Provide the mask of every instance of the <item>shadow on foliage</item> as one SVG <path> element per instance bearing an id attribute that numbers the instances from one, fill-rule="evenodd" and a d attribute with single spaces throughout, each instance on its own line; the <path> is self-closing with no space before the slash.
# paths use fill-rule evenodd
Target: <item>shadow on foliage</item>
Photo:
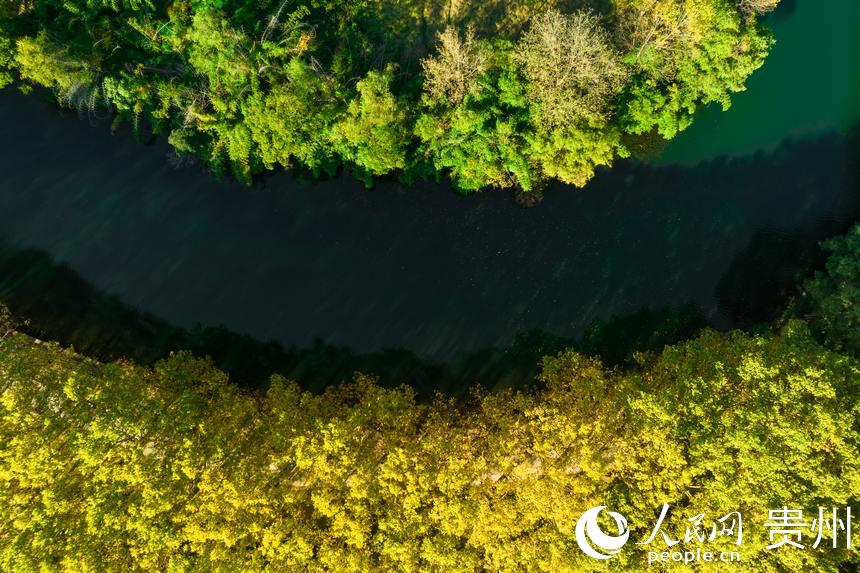
<path id="1" fill-rule="evenodd" d="M 717 294 L 720 308 L 726 313 L 737 328 L 748 329 L 758 326 L 764 326 L 780 318 L 785 310 L 800 293 L 803 282 L 825 266 L 828 255 L 821 247 L 820 241 L 822 237 L 831 237 L 844 234 L 853 226 L 828 221 L 819 225 L 813 232 L 790 235 L 783 234 L 773 231 L 764 231 L 757 233 L 746 249 L 736 257 L 718 285 Z M 773 261 L 783 259 L 788 255 L 794 260 L 792 265 L 773 264 Z"/>

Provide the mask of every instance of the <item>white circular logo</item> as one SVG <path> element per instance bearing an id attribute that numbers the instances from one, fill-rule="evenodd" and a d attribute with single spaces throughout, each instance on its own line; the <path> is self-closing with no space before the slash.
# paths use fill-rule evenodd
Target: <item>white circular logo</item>
<path id="1" fill-rule="evenodd" d="M 575 530 L 576 541 L 585 554 L 596 559 L 609 559 L 620 551 L 628 540 L 630 534 L 626 518 L 618 513 L 610 511 L 607 513 L 615 520 L 619 533 L 615 536 L 606 535 L 600 528 L 597 519 L 601 512 L 607 506 L 597 506 L 586 511 L 578 520 Z"/>

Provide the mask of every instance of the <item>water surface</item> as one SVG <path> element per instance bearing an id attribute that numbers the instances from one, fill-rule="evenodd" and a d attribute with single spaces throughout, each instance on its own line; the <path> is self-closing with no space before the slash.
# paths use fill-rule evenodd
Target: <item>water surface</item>
<path id="1" fill-rule="evenodd" d="M 399 347 L 428 359 L 447 361 L 459 354 L 510 343 L 518 333 L 536 329 L 563 336 L 575 336 L 596 320 L 692 303 L 717 328 L 741 327 L 766 317 L 800 276 L 820 262 L 817 242 L 860 218 L 857 133 L 860 1 L 787 2 L 771 20 L 778 42 L 771 57 L 728 113 L 706 110 L 696 125 L 670 145 L 662 157 L 650 163 L 627 161 L 601 172 L 584 191 L 554 186 L 540 205 L 523 210 L 504 192 L 461 198 L 443 184 L 423 183 L 409 189 L 388 181 L 369 192 L 348 175 L 311 184 L 282 173 L 268 177 L 252 189 L 216 179 L 194 166 L 175 167 L 163 140 L 141 146 L 125 130 L 117 134 L 68 112 L 61 114 L 50 103 L 9 90 L 0 93 L 0 242 L 7 253 L 37 251 L 118 302 L 180 327 L 223 325 L 231 331 L 289 346 L 307 346 L 318 340 L 363 352 Z M 0 279 L 0 299 L 23 296 L 19 273 L 16 281 Z"/>

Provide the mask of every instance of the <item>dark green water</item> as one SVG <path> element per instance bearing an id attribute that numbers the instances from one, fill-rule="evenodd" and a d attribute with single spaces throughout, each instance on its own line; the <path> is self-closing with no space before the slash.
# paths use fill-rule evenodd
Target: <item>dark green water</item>
<path id="1" fill-rule="evenodd" d="M 174 345 L 196 347 L 171 328 L 224 326 L 216 345 L 222 354 L 259 352 L 253 341 L 273 340 L 286 347 L 311 347 L 316 340 L 362 354 L 394 347 L 407 351 L 406 364 L 418 358 L 443 362 L 491 347 L 507 346 L 522 332 L 538 330 L 562 337 L 575 337 L 596 321 L 682 307 L 718 328 L 744 327 L 773 317 L 800 279 L 821 263 L 818 241 L 847 229 L 860 215 L 860 43 L 860 1 L 785 0 L 771 23 L 778 41 L 770 58 L 727 114 L 709 109 L 653 163 L 627 161 L 601 173 L 585 190 L 552 188 L 539 206 L 523 210 L 504 192 L 461 198 L 444 185 L 426 184 L 408 189 L 388 182 L 369 192 L 348 176 L 311 184 L 284 174 L 271 175 L 253 189 L 216 180 L 195 166 L 174 166 L 163 140 L 143 147 L 124 132 L 112 136 L 105 126 L 8 89 L 0 93 L 0 298 L 20 314 L 33 317 L 36 333 L 77 343 L 88 338 L 113 349 L 125 338 L 130 348 L 144 339 L 160 352 Z M 324 352 L 313 355 L 318 364 L 331 358 Z"/>

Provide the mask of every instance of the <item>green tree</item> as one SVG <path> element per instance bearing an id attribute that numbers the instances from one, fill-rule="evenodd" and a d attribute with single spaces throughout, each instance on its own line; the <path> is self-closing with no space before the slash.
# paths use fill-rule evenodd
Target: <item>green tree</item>
<path id="1" fill-rule="evenodd" d="M 117 119 L 165 135 L 178 153 L 198 155 L 212 170 L 249 182 L 264 169 L 297 167 L 318 175 L 349 165 L 368 183 L 375 176 L 401 171 L 406 179 L 448 172 L 458 190 L 468 192 L 493 187 L 532 191 L 553 178 L 582 187 L 598 167 L 626 154 L 622 135 L 657 131 L 668 139 L 691 123 L 697 107 L 714 101 L 728 107 L 731 93 L 741 90 L 747 77 L 762 63 L 772 40 L 757 18 L 776 3 L 772 0 L 620 0 L 577 2 L 578 11 L 567 15 L 540 2 L 451 3 L 447 6 L 391 1 L 317 2 L 246 2 L 242 0 L 178 1 L 162 6 L 149 0 L 15 0 L 0 6 L 0 86 L 20 77 L 23 86 L 40 85 L 54 90 L 62 104 L 89 109 L 109 107 Z"/>
<path id="2" fill-rule="evenodd" d="M 617 8 L 629 50 L 627 59 L 636 71 L 621 97 L 620 117 L 622 128 L 629 133 L 642 134 L 655 129 L 665 138 L 671 138 L 689 126 L 699 105 L 717 103 L 728 110 L 731 92 L 743 91 L 746 78 L 761 65 L 773 41 L 772 37 L 756 20 L 742 18 L 736 6 L 728 0 L 660 0 L 648 4 L 640 0 L 621 0 Z"/>
<path id="3" fill-rule="evenodd" d="M 334 154 L 329 144 L 333 121 L 342 107 L 337 97 L 336 88 L 326 77 L 300 58 L 292 58 L 283 70 L 284 79 L 266 93 L 259 93 L 247 101 L 244 112 L 254 143 L 258 146 L 263 163 L 268 167 L 279 165 L 289 167 L 296 163 L 303 164 L 317 173 L 331 171 L 335 163 Z"/>
<path id="4" fill-rule="evenodd" d="M 372 72 L 357 84 L 358 96 L 348 106 L 345 117 L 335 126 L 333 135 L 335 142 L 335 147 L 345 159 L 355 164 L 360 172 L 372 176 L 383 175 L 406 167 L 406 155 L 408 140 L 402 136 L 408 131 L 406 106 L 391 93 L 391 85 L 394 71 L 392 67 L 383 72 Z M 371 179 L 365 176 L 366 183 L 370 183 Z"/>
<path id="5" fill-rule="evenodd" d="M 47 33 L 41 32 L 34 37 L 23 37 L 17 40 L 15 51 L 15 62 L 22 79 L 27 80 L 56 91 L 59 97 L 66 101 L 72 101 L 83 95 L 86 99 L 91 91 L 96 75 L 95 66 L 70 54 L 69 50 L 61 47 L 50 41 Z M 12 53 L 10 47 L 6 54 Z"/>
<path id="6" fill-rule="evenodd" d="M 416 123 L 416 133 L 423 143 L 423 152 L 439 170 L 448 170 L 456 188 L 462 192 L 476 191 L 489 186 L 501 188 L 519 187 L 527 191 L 532 189 L 541 177 L 529 155 L 529 138 L 532 131 L 529 105 L 525 84 L 512 57 L 512 48 L 509 42 L 495 45 L 493 52 L 494 59 L 476 80 L 476 84 L 458 105 L 452 105 L 447 98 L 425 93 L 423 111 Z"/>
<path id="7" fill-rule="evenodd" d="M 832 239 L 824 243 L 824 247 L 831 253 L 823 272 L 818 272 L 804 287 L 804 298 L 798 306 L 798 310 L 809 318 L 812 324 L 824 337 L 827 343 L 836 348 L 860 355 L 860 226 L 856 226 L 845 236 Z"/>
<path id="8" fill-rule="evenodd" d="M 15 43 L 11 35 L 6 32 L 5 27 L 0 22 L 0 89 L 10 84 L 14 80 L 13 72 L 15 61 Z"/>

